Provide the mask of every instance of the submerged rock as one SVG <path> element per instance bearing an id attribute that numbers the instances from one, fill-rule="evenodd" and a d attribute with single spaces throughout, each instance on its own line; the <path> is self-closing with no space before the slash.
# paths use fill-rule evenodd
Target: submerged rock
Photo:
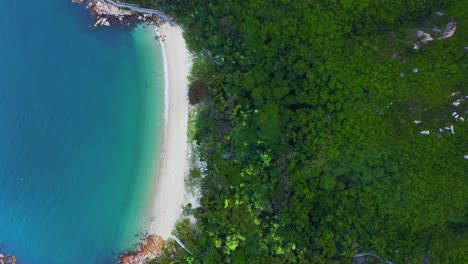
<path id="1" fill-rule="evenodd" d="M 15 256 L 9 255 L 5 255 L 1 253 L 0 254 L 0 264 L 15 264 L 17 263 L 16 258 Z"/>

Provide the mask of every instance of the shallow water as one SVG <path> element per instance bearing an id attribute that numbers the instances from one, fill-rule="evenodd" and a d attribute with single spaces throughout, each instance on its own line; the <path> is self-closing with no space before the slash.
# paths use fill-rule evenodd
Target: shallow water
<path id="1" fill-rule="evenodd" d="M 148 29 L 140 28 L 130 33 L 117 27 L 92 29 L 90 16 L 82 6 L 71 4 L 69 0 L 49 0 L 45 1 L 0 1 L 0 240 L 0 252 L 15 254 L 22 263 L 111 263 L 120 250 L 133 245 L 142 229 L 151 178 L 156 170 L 154 162 L 158 152 L 163 122 L 163 67 L 159 48 Z"/>

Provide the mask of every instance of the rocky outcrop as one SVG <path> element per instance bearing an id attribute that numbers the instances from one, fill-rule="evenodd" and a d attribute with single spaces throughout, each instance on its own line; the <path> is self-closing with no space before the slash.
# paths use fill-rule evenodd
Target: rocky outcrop
<path id="1" fill-rule="evenodd" d="M 100 16 L 128 16 L 135 15 L 130 11 L 121 9 L 117 7 L 102 0 L 90 0 L 87 5 L 87 8 L 91 10 L 95 15 Z M 82 0 L 77 0 L 80 1 Z"/>
<path id="2" fill-rule="evenodd" d="M 18 263 L 16 261 L 16 257 L 11 255 L 5 255 L 1 253 L 0 254 L 0 264 L 14 264 Z"/>
<path id="3" fill-rule="evenodd" d="M 110 26 L 115 24 L 119 24 L 123 26 L 131 26 L 135 24 L 135 22 L 146 22 L 157 26 L 161 24 L 161 18 L 154 14 L 143 13 L 135 11 L 124 9 L 114 5 L 112 1 L 100 0 L 72 0 L 73 3 L 82 4 L 86 3 L 86 8 L 90 10 L 92 15 L 96 20 L 93 27 Z"/>
<path id="4" fill-rule="evenodd" d="M 446 28 L 444 32 L 442 37 L 441 37 L 438 39 L 443 39 L 451 37 L 455 32 L 457 27 L 455 22 L 449 22 L 446 26 Z"/>
<path id="5" fill-rule="evenodd" d="M 422 44 L 428 44 L 429 42 L 434 40 L 434 37 L 430 34 L 423 31 L 417 31 L 417 37 L 421 40 L 419 40 L 413 44 L 413 49 L 417 49 L 421 48 Z M 448 38 L 454 35 L 455 32 L 457 27 L 455 22 L 450 22 L 446 25 L 446 29 L 444 31 L 442 36 L 436 39 L 440 40 Z M 433 29 L 433 32 L 436 33 L 442 31 L 437 27 Z"/>
<path id="6" fill-rule="evenodd" d="M 163 250 L 164 241 L 161 236 L 152 235 L 148 235 L 144 240 L 139 246 L 138 250 L 126 252 L 123 253 L 120 258 L 118 264 L 144 264 L 148 260 L 156 258 L 158 256 L 160 256 Z"/>

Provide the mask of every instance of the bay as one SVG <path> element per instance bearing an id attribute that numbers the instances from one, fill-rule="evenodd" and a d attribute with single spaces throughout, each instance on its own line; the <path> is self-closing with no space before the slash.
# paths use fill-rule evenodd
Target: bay
<path id="1" fill-rule="evenodd" d="M 94 29 L 87 10 L 66 0 L 48 0 L 44 1 L 0 1 L 0 252 L 15 254 L 22 263 L 112 263 L 120 251 L 133 245 L 143 230 L 150 183 L 157 168 L 155 161 L 159 153 L 164 107 L 163 89 L 164 75 L 160 48 L 149 28 L 141 27 L 131 31 L 116 27 Z"/>

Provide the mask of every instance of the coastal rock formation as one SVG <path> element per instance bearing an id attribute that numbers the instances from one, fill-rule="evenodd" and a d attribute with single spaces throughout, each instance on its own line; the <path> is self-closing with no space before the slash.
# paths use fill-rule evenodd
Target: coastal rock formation
<path id="1" fill-rule="evenodd" d="M 121 256 L 118 263 L 121 264 L 144 264 L 147 259 L 153 259 L 162 254 L 164 241 L 162 237 L 154 235 L 149 235 L 140 245 L 138 250 L 128 252 L 124 252 Z"/>
<path id="2" fill-rule="evenodd" d="M 9 255 L 5 255 L 1 253 L 0 254 L 0 264 L 14 264 L 18 263 L 16 261 L 16 257 L 14 256 Z"/>
<path id="3" fill-rule="evenodd" d="M 103 0 L 72 0 L 73 3 L 82 4 L 86 3 L 86 8 L 89 9 L 96 20 L 93 27 L 110 26 L 114 24 L 119 24 L 123 26 L 130 26 L 134 24 L 134 22 L 138 22 L 140 21 L 159 26 L 162 22 L 160 17 L 154 14 L 145 13 L 124 9 L 119 7 L 115 5 L 115 2 Z"/>
<path id="4" fill-rule="evenodd" d="M 135 15 L 130 11 L 121 9 L 113 5 L 101 0 L 90 0 L 87 5 L 87 8 L 92 10 L 95 15 L 100 16 L 128 16 Z M 77 0 L 80 1 L 82 0 Z"/>

